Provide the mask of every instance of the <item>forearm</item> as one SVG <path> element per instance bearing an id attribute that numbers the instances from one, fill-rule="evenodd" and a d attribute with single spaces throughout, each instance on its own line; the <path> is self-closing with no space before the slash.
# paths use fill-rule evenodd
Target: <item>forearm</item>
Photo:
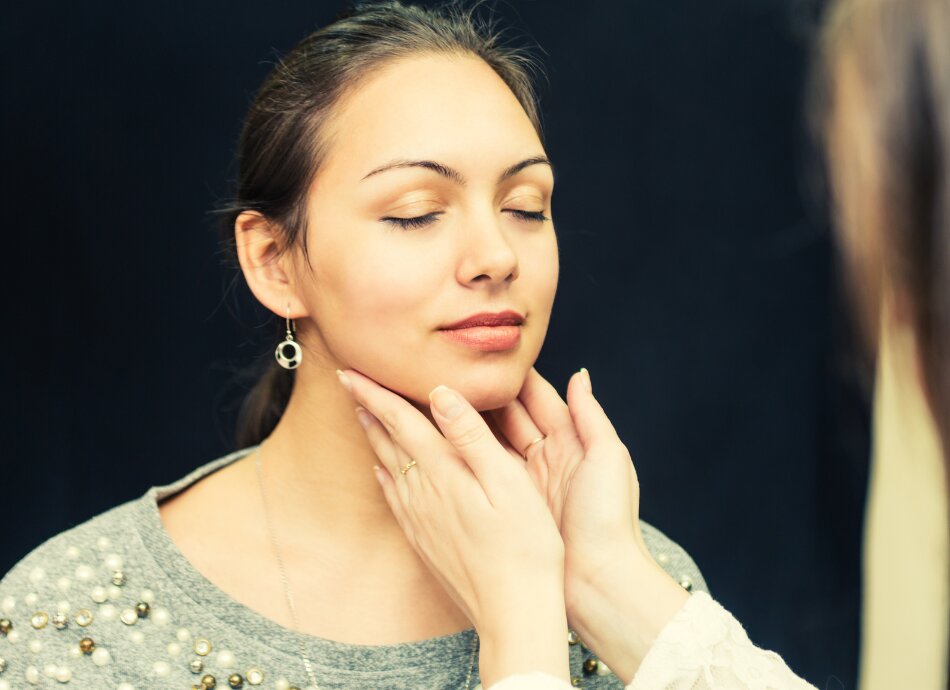
<path id="1" fill-rule="evenodd" d="M 567 621 L 563 584 L 560 580 L 552 586 L 536 586 L 505 605 L 502 615 L 493 617 L 496 621 L 479 630 L 480 642 L 479 666 L 483 687 L 490 688 L 494 683 L 514 674 L 540 671 L 568 681 L 570 676 L 568 647 L 566 643 Z"/>
<path id="2" fill-rule="evenodd" d="M 690 596 L 661 567 L 632 548 L 626 551 L 608 566 L 587 577 L 571 582 L 567 592 L 567 605 L 568 621 L 584 642 L 626 685 L 630 683 L 654 641 L 665 626 L 687 601 Z"/>

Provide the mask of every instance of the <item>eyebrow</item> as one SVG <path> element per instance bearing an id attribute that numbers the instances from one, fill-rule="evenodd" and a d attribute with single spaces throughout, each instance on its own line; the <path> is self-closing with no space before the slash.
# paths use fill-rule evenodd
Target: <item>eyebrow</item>
<path id="1" fill-rule="evenodd" d="M 457 171 L 441 163 L 425 160 L 408 160 L 398 159 L 376 168 L 363 177 L 361 181 L 379 173 L 393 169 L 412 167 L 419 167 L 432 170 L 462 186 L 467 184 L 465 178 Z M 544 156 L 535 156 L 519 162 L 505 169 L 498 179 L 497 184 L 501 183 L 518 173 L 525 168 L 537 164 L 547 164 L 554 171 L 553 165 L 549 159 Z"/>

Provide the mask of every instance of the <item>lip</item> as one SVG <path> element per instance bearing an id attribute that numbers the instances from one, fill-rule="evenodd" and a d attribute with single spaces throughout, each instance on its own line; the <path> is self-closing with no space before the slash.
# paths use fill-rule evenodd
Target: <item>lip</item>
<path id="1" fill-rule="evenodd" d="M 524 317 L 518 312 L 511 310 L 496 313 L 486 312 L 477 313 L 457 322 L 446 326 L 442 326 L 439 330 L 453 330 L 482 327 L 520 326 L 524 321 Z"/>
<path id="2" fill-rule="evenodd" d="M 476 326 L 464 328 L 449 329 L 440 331 L 444 337 L 458 344 L 471 349 L 487 352 L 510 350 L 519 344 L 521 335 L 521 327 L 516 325 L 499 325 L 497 326 Z"/>
<path id="3" fill-rule="evenodd" d="M 491 352 L 510 350 L 519 344 L 521 335 L 521 327 L 525 318 L 519 313 L 511 309 L 499 313 L 481 312 L 439 329 L 444 336 L 458 344 L 476 350 Z"/>

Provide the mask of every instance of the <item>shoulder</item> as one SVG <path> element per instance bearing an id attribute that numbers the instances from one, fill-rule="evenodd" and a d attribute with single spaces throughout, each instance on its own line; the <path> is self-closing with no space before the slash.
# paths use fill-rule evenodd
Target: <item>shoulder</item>
<path id="1" fill-rule="evenodd" d="M 118 598 L 123 582 L 124 555 L 136 550 L 137 532 L 134 528 L 135 515 L 140 506 L 140 498 L 118 505 L 48 539 L 24 556 L 0 581 L 0 656 L 5 666 L 0 677 L 0 690 L 20 686 L 24 682 L 38 685 L 46 677 L 84 687 L 96 687 L 109 679 L 109 652 L 104 648 L 97 648 L 82 640 L 94 638 L 95 626 L 89 627 L 98 603 Z"/>
<path id="2" fill-rule="evenodd" d="M 86 580 L 86 569 L 81 567 L 94 559 L 106 566 L 110 552 L 126 549 L 129 542 L 134 540 L 129 528 L 135 521 L 135 517 L 144 498 L 140 497 L 113 507 L 73 527 L 56 534 L 37 546 L 19 561 L 0 581 L 0 588 L 11 593 L 27 588 L 31 591 L 51 585 L 59 591 L 68 591 L 64 582 L 56 582 L 57 575 L 80 581 Z"/>
<path id="3" fill-rule="evenodd" d="M 642 520 L 640 525 L 645 544 L 656 562 L 672 577 L 688 591 L 695 592 L 699 591 L 708 592 L 708 586 L 696 563 L 684 548 L 664 534 L 661 530 Z"/>

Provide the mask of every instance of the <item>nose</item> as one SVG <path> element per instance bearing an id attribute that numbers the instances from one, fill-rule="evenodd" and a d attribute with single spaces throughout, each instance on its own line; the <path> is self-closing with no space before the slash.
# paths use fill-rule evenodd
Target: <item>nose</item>
<path id="1" fill-rule="evenodd" d="M 461 244 L 461 258 L 459 264 L 459 281 L 466 285 L 482 283 L 492 284 L 505 283 L 515 280 L 518 276 L 519 270 L 518 256 L 504 226 L 504 220 L 493 215 L 486 214 L 471 222 L 464 230 Z"/>

